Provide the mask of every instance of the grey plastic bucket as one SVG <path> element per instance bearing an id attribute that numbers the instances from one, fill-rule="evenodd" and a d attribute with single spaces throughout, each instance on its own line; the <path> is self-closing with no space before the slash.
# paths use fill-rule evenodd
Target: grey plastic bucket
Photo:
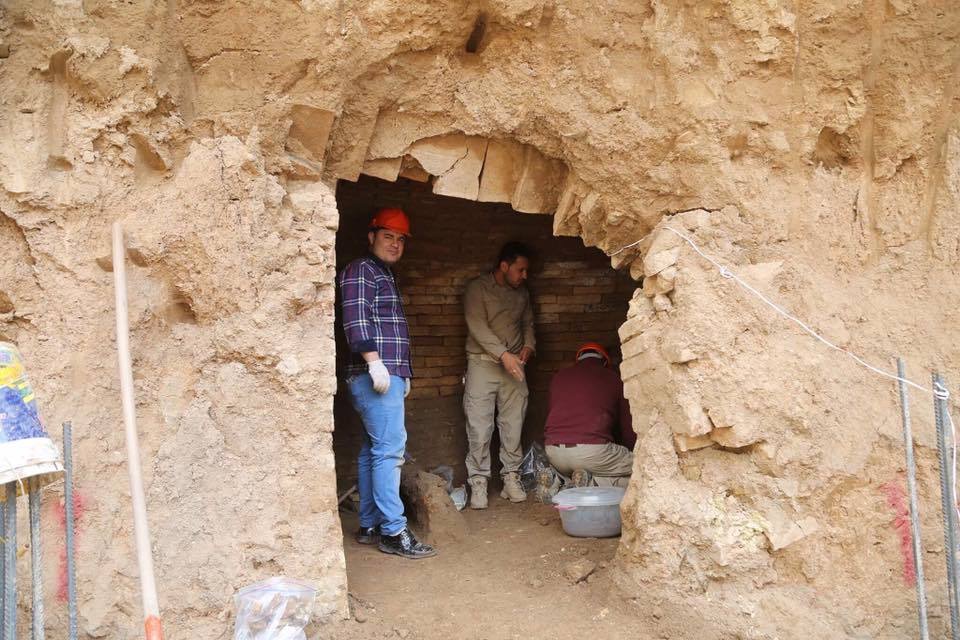
<path id="1" fill-rule="evenodd" d="M 554 496 L 553 501 L 560 512 L 563 529 L 568 535 L 576 537 L 612 537 L 620 535 L 622 524 L 620 512 L 620 504 L 626 490 L 618 487 L 581 487 L 562 490 Z"/>

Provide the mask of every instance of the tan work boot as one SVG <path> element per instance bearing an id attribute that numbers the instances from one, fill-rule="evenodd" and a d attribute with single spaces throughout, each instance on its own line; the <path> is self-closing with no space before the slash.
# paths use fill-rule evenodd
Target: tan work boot
<path id="1" fill-rule="evenodd" d="M 501 497 L 512 502 L 522 502 L 526 500 L 527 496 L 519 480 L 519 475 L 515 472 L 510 472 L 503 475 L 504 488 L 501 492 Z"/>
<path id="2" fill-rule="evenodd" d="M 584 469 L 575 469 L 572 474 L 571 479 L 574 487 L 587 487 L 593 485 L 593 481 L 592 474 L 588 471 Z"/>
<path id="3" fill-rule="evenodd" d="M 473 509 L 485 509 L 488 507 L 487 486 L 487 481 L 486 477 L 480 476 L 474 476 L 469 478 L 470 490 L 470 507 Z"/>
<path id="4" fill-rule="evenodd" d="M 536 499 L 542 503 L 547 504 L 551 503 L 553 498 L 559 490 L 560 484 L 560 478 L 552 468 L 543 468 L 538 471 L 536 476 L 537 482 L 537 486 L 535 492 Z"/>

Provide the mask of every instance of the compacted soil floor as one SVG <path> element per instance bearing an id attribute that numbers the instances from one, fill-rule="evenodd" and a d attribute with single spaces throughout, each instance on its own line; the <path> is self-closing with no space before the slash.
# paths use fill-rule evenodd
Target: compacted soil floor
<path id="1" fill-rule="evenodd" d="M 483 511 L 463 510 L 469 531 L 466 540 L 438 544 L 439 554 L 435 558 L 413 561 L 383 554 L 374 547 L 359 545 L 352 537 L 358 525 L 354 513 L 342 513 L 352 620 L 323 625 L 308 637 L 320 640 L 328 638 L 397 638 L 431 640 L 479 640 L 565 638 L 584 640 L 616 639 L 647 640 L 664 636 L 649 634 L 641 620 L 649 611 L 639 599 L 625 601 L 611 582 L 610 569 L 619 539 L 575 539 L 564 534 L 557 511 L 530 498 L 526 503 L 511 504 L 491 490 L 490 508 Z M 596 568 L 584 579 L 578 579 L 592 566 Z"/>

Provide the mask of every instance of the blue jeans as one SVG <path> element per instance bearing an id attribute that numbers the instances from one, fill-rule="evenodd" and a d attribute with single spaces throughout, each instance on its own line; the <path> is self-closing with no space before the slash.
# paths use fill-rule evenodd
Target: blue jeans
<path id="1" fill-rule="evenodd" d="M 360 497 L 360 527 L 380 527 L 381 534 L 396 535 L 406 527 L 403 504 L 399 494 L 401 473 L 400 468 L 403 463 L 406 439 L 404 416 L 404 396 L 405 384 L 403 378 L 391 375 L 391 385 L 385 394 L 377 393 L 373 388 L 370 376 L 364 374 L 351 377 L 347 381 L 353 406 L 360 416 L 364 425 L 365 432 L 358 458 L 358 489 Z"/>

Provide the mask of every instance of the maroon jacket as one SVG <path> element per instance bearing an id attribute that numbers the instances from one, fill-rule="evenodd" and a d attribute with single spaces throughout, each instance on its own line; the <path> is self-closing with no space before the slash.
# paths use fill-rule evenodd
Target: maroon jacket
<path id="1" fill-rule="evenodd" d="M 545 445 L 570 444 L 601 444 L 615 442 L 633 450 L 637 435 L 633 432 L 629 406 L 623 395 L 623 385 L 617 373 L 603 366 L 602 361 L 596 358 L 586 358 L 570 367 L 557 372 L 551 381 L 549 407 L 545 428 Z"/>

